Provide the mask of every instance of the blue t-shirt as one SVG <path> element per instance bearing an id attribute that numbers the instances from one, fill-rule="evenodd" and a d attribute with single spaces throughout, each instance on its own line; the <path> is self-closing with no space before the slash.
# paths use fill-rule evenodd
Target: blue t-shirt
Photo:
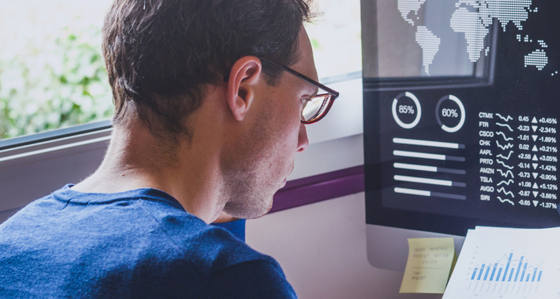
<path id="1" fill-rule="evenodd" d="M 258 253 L 225 229 L 209 225 L 193 215 L 188 214 L 173 197 L 161 191 L 153 189 L 142 189 L 110 194 L 81 193 L 70 189 L 70 184 L 50 195 L 33 202 L 14 215 L 0 226 L 0 298 L 51 298 L 55 297 L 88 298 L 297 298 L 277 262 L 271 257 Z"/>

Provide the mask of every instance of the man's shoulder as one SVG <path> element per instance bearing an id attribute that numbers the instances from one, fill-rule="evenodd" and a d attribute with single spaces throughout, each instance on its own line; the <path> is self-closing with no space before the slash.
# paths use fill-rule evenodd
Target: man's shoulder
<path id="1" fill-rule="evenodd" d="M 271 257 L 260 253 L 253 249 L 226 229 L 198 222 L 193 225 L 189 218 L 177 217 L 165 217 L 159 225 L 165 230 L 165 236 L 169 239 L 170 245 L 175 248 L 179 259 L 183 259 L 190 262 L 198 263 L 201 268 L 206 268 L 207 274 L 219 272 L 231 267 L 242 264 L 246 264 L 259 265 L 264 264 L 279 268 L 278 263 Z"/>
<path id="2" fill-rule="evenodd" d="M 188 241 L 204 245 L 197 252 L 209 267 L 201 285 L 201 298 L 266 298 L 270 299 L 279 298 L 296 298 L 295 293 L 285 276 L 279 264 L 272 257 L 259 253 L 224 229 L 217 227 L 209 226 L 203 233 Z"/>
<path id="3" fill-rule="evenodd" d="M 166 236 L 170 241 L 169 247 L 173 246 L 175 252 L 172 256 L 164 256 L 170 263 L 164 262 L 160 266 L 164 268 L 172 268 L 178 276 L 173 275 L 175 280 L 180 276 L 183 280 L 196 281 L 201 298 L 296 298 L 295 293 L 286 279 L 282 269 L 275 259 L 267 255 L 261 254 L 223 228 L 210 225 L 197 225 L 189 228 L 188 220 L 171 217 L 162 220 L 161 226 L 166 228 Z M 169 252 L 161 251 L 164 255 Z M 170 230 L 170 223 L 174 224 Z"/>
<path id="4" fill-rule="evenodd" d="M 15 286 L 13 292 L 35 292 L 39 295 L 54 294 L 71 295 L 74 290 L 90 290 L 101 297 L 105 294 L 119 294 L 124 297 L 145 294 L 177 294 L 184 292 L 195 294 L 218 281 L 226 282 L 244 278 L 252 281 L 261 276 L 271 283 L 278 280 L 285 281 L 282 271 L 275 260 L 252 249 L 225 229 L 209 225 L 185 211 L 168 198 L 155 196 L 149 192 L 140 196 L 134 196 L 104 199 L 93 196 L 78 198 L 66 198 L 56 193 L 38 200 L 22 210 L 1 226 L 0 247 L 0 263 L 11 265 L 0 269 L 0 275 Z M 29 278 L 26 287 L 20 284 L 19 271 L 24 271 Z M 11 268 L 18 271 L 7 271 Z"/>

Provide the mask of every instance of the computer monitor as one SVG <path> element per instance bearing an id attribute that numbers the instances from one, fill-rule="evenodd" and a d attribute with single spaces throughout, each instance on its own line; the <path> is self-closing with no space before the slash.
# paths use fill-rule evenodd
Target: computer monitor
<path id="1" fill-rule="evenodd" d="M 560 225 L 558 207 L 558 136 L 560 112 L 560 5 L 559 1 L 535 0 L 362 0 L 363 83 L 364 87 L 364 142 L 368 253 L 371 264 L 378 267 L 403 270 L 407 255 L 407 237 L 456 236 L 458 248 L 467 230 L 482 225 L 538 228 Z"/>

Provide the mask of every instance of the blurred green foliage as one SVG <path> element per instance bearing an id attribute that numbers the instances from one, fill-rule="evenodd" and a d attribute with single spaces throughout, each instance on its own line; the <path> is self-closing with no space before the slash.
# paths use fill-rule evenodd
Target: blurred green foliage
<path id="1" fill-rule="evenodd" d="M 8 138 L 85 123 L 91 121 L 109 118 L 113 112 L 112 97 L 101 53 L 101 44 L 100 29 L 92 27 L 81 32 L 74 32 L 67 28 L 56 37 L 46 37 L 41 41 L 33 40 L 27 41 L 11 54 L 0 60 L 0 139 Z"/>

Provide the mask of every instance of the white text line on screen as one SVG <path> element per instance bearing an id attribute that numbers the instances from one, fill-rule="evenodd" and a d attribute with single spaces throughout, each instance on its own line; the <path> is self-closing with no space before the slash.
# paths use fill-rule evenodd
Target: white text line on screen
<path id="1" fill-rule="evenodd" d="M 463 144 L 444 142 L 431 141 L 423 140 L 412 139 L 400 138 L 393 138 L 393 143 L 398 144 L 414 145 L 423 146 L 454 149 L 462 149 L 465 147 Z"/>
<path id="2" fill-rule="evenodd" d="M 465 195 L 453 194 L 437 192 L 430 192 L 432 191 L 413 189 L 396 187 L 394 190 L 395 193 L 403 194 L 414 195 L 429 197 L 436 197 L 453 199 L 462 200 L 466 200 L 466 196 Z"/>
<path id="3" fill-rule="evenodd" d="M 396 150 L 392 152 L 396 156 L 408 157 L 417 158 L 428 159 L 444 161 L 446 160 L 453 161 L 459 161 L 464 162 L 466 158 L 462 157 L 452 156 L 437 154 L 424 153 L 420 152 L 416 152 L 404 151 Z"/>
<path id="4" fill-rule="evenodd" d="M 397 169 L 401 169 L 414 170 L 430 172 L 450 173 L 455 174 L 466 174 L 466 171 L 461 169 L 454 169 L 446 168 L 431 166 L 413 164 L 403 163 L 394 163 L 393 166 Z"/>
<path id="5" fill-rule="evenodd" d="M 395 175 L 394 178 L 397 181 L 401 181 L 417 183 L 435 185 L 443 186 L 456 187 L 465 187 L 466 185 L 465 183 L 459 182 L 455 182 L 447 180 L 432 179 L 426 178 L 416 177 L 397 175 Z"/>

